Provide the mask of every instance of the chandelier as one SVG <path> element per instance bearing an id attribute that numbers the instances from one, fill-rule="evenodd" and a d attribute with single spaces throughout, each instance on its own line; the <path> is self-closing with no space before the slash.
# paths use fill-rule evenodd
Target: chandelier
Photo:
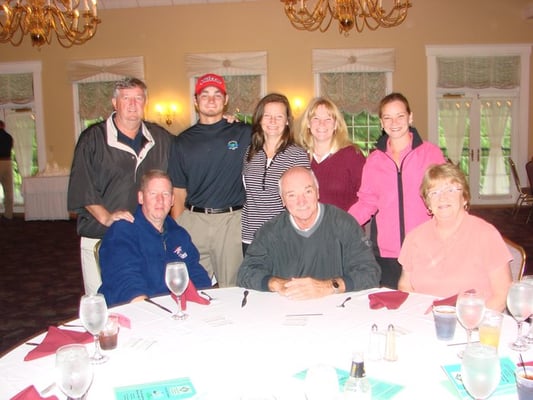
<path id="1" fill-rule="evenodd" d="M 409 0 L 281 0 L 284 4 L 285 12 L 291 23 L 296 29 L 312 31 L 319 30 L 324 33 L 330 26 L 333 19 L 338 20 L 339 26 L 339 32 L 348 35 L 353 28 L 358 32 L 362 32 L 365 26 L 372 31 L 380 27 L 388 28 L 399 25 L 406 19 L 408 8 L 412 6 Z M 390 7 L 384 7 L 383 3 L 387 3 Z"/>
<path id="2" fill-rule="evenodd" d="M 19 46 L 22 42 L 25 35 L 29 35 L 33 46 L 41 47 L 45 44 L 50 44 L 54 33 L 61 46 L 67 48 L 73 45 L 81 45 L 93 37 L 96 32 L 97 25 L 102 21 L 97 17 L 97 0 L 81 0 L 4 0 L 0 10 L 0 43 L 10 43 L 15 46 Z"/>

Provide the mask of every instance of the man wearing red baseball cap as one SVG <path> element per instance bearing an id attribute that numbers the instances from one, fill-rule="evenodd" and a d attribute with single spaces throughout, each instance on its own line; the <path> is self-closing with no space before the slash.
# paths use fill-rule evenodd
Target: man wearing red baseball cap
<path id="1" fill-rule="evenodd" d="M 223 117 L 229 99 L 223 77 L 210 73 L 200 77 L 196 80 L 194 103 L 199 118 L 197 123 L 177 136 L 171 146 L 168 171 L 173 183 L 175 200 L 171 214 L 190 234 L 194 243 L 200 252 L 200 262 L 221 287 L 235 286 L 237 272 L 242 260 L 241 231 L 241 212 L 245 199 L 245 194 L 242 179 L 242 170 L 244 155 L 251 141 L 251 126 L 240 122 L 230 123 Z"/>

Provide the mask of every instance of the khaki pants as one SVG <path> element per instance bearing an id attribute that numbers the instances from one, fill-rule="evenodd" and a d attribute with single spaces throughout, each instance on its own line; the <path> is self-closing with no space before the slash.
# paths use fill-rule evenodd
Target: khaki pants
<path id="1" fill-rule="evenodd" d="M 4 193 L 4 216 L 10 220 L 13 216 L 13 173 L 11 160 L 0 160 L 0 184 L 2 185 Z"/>
<path id="2" fill-rule="evenodd" d="M 243 259 L 241 241 L 241 210 L 220 214 L 206 214 L 193 212 L 189 210 L 185 210 L 176 221 L 187 230 L 191 237 L 200 254 L 200 263 L 206 270 L 212 279 L 214 276 L 220 287 L 225 287 L 236 286 L 236 281 L 237 273 Z"/>
<path id="3" fill-rule="evenodd" d="M 101 278 L 100 268 L 94 254 L 94 248 L 97 242 L 102 239 L 96 239 L 85 237 L 81 237 L 80 246 L 81 260 L 83 280 L 86 295 L 87 294 L 96 294 L 102 283 Z"/>

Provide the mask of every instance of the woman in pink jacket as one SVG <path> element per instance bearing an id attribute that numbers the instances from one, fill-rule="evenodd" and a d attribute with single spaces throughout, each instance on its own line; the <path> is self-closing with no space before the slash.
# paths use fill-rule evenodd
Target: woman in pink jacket
<path id="1" fill-rule="evenodd" d="M 446 163 L 440 147 L 422 140 L 416 129 L 411 126 L 413 115 L 407 100 L 401 93 L 392 93 L 381 99 L 379 115 L 384 134 L 377 141 L 376 148 L 368 157 L 363 169 L 361 186 L 358 193 L 358 201 L 349 209 L 349 213 L 363 226 L 373 217 L 372 238 L 377 245 L 376 258 L 382 269 L 381 285 L 396 289 L 401 272 L 401 267 L 397 260 L 405 235 L 415 227 L 430 218 L 419 192 L 419 188 L 426 170 L 430 165 Z"/>

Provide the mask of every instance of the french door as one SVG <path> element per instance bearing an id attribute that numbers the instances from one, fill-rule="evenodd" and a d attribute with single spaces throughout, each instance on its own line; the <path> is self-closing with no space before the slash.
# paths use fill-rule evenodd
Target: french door
<path id="1" fill-rule="evenodd" d="M 511 91 L 497 90 L 495 91 L 466 91 L 460 94 L 446 95 L 440 96 L 438 100 L 438 124 L 439 144 L 446 156 L 453 162 L 460 165 L 468 179 L 472 197 L 471 204 L 507 204 L 513 202 L 513 189 L 508 161 L 509 157 L 517 159 L 518 131 L 516 121 L 519 110 L 517 93 Z"/>

